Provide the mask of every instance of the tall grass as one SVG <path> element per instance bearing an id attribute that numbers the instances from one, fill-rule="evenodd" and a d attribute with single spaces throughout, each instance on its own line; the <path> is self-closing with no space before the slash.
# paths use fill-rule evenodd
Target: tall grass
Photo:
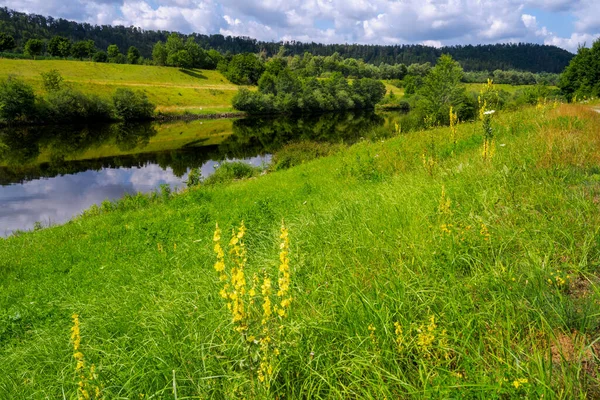
<path id="1" fill-rule="evenodd" d="M 600 396 L 598 327 L 600 236 L 599 115 L 577 104 L 493 115 L 495 156 L 484 161 L 480 154 L 484 138 L 480 123 L 455 125 L 455 142 L 449 128 L 415 132 L 376 142 L 362 142 L 334 154 L 289 169 L 226 185 L 203 186 L 155 203 L 100 212 L 65 224 L 0 241 L 0 392 L 11 398 L 69 398 L 77 396 L 69 331 L 73 312 L 79 314 L 86 363 L 93 364 L 105 398 L 173 398 L 228 398 L 564 398 L 596 398 Z M 214 268 L 214 227 L 217 220 L 223 232 L 229 232 L 244 220 L 245 277 L 278 271 L 282 217 L 289 232 L 290 296 L 294 298 L 286 323 L 286 337 L 279 343 L 280 354 L 272 359 L 272 375 L 268 389 L 259 382 L 260 352 L 249 352 L 242 341 L 232 339 L 235 325 L 219 293 L 224 288 Z M 436 138 L 436 174 L 430 174 L 422 167 L 421 154 L 434 134 Z"/>

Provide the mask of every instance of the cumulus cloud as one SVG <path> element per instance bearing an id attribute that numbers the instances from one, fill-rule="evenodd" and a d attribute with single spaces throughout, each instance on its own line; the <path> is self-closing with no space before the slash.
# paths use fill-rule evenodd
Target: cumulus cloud
<path id="1" fill-rule="evenodd" d="M 600 33 L 600 15 L 597 11 L 597 0 L 402 0 L 138 0 L 8 0 L 6 6 L 19 10 L 75 19 L 95 23 L 108 23 L 139 26 L 146 29 L 160 29 L 184 32 L 219 33 L 226 35 L 247 36 L 267 41 L 290 40 L 311 41 L 327 43 L 377 43 L 381 44 L 426 43 L 437 46 L 471 43 L 492 43 L 513 41 L 547 43 L 555 43 L 569 50 L 575 50 L 579 40 L 589 41 Z M 552 34 L 553 26 L 540 26 L 536 12 L 545 12 L 544 22 L 558 26 L 566 22 L 573 25 L 570 37 L 560 37 Z"/>

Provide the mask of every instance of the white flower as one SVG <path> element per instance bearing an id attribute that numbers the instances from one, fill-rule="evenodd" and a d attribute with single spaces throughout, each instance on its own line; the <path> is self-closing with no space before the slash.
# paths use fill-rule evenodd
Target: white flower
<path id="1" fill-rule="evenodd" d="M 484 112 L 484 115 L 490 115 L 495 113 L 495 110 L 491 110 Z"/>

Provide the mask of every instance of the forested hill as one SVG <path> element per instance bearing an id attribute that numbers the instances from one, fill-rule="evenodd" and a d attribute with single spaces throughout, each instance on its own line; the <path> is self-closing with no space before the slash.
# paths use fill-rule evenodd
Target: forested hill
<path id="1" fill-rule="evenodd" d="M 280 43 L 259 41 L 245 37 L 226 37 L 220 34 L 210 35 L 193 34 L 197 42 L 206 49 L 211 48 L 223 53 L 237 54 L 246 52 L 257 53 L 264 52 L 268 57 L 277 54 L 281 46 L 285 46 L 287 55 L 302 55 L 305 51 L 317 55 L 328 56 L 337 52 L 344 58 L 357 58 L 369 63 L 378 65 L 382 62 L 390 64 L 401 63 L 408 65 L 415 63 L 435 62 L 442 53 L 447 53 L 460 62 L 465 70 L 504 70 L 515 69 L 524 71 L 560 73 L 567 66 L 574 55 L 567 51 L 554 46 L 521 43 L 517 44 L 473 45 L 436 48 L 419 45 L 397 45 L 391 46 L 347 44 L 327 44 L 292 42 Z M 74 41 L 93 39 L 98 48 L 105 49 L 111 44 L 116 44 L 122 51 L 132 46 L 136 46 L 144 57 L 151 57 L 153 45 L 159 41 L 165 41 L 170 32 L 145 30 L 134 27 L 114 26 L 104 25 L 100 26 L 70 21 L 64 19 L 17 12 L 6 8 L 0 8 L 0 31 L 13 36 L 21 49 L 27 40 L 32 38 L 49 39 L 56 35 L 65 36 Z"/>

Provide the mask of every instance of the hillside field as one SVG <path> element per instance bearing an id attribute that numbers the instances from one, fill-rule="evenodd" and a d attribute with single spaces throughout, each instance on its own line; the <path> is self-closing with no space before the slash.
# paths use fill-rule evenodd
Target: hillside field
<path id="1" fill-rule="evenodd" d="M 482 122 L 459 124 L 454 140 L 449 127 L 398 135 L 391 133 L 347 147 L 330 156 L 252 178 L 190 188 L 183 192 L 133 196 L 94 208 L 70 223 L 0 239 L 0 392 L 8 398 L 76 398 L 78 386 L 109 399 L 413 399 L 506 399 L 510 398 L 581 399 L 600 397 L 600 158 L 600 115 L 585 105 L 552 104 L 492 115 L 493 142 L 484 149 Z"/>
<path id="2" fill-rule="evenodd" d="M 110 97 L 117 87 L 126 87 L 144 91 L 160 112 L 179 113 L 187 112 L 196 113 L 221 113 L 233 111 L 231 101 L 239 86 L 232 84 L 219 71 L 194 69 L 188 70 L 181 70 L 177 68 L 135 65 L 56 60 L 20 60 L 0 59 L 0 78 L 14 75 L 23 79 L 34 87 L 39 94 L 43 92 L 41 73 L 55 69 L 59 71 L 65 82 L 74 88 L 90 94 L 95 94 L 106 98 Z"/>

